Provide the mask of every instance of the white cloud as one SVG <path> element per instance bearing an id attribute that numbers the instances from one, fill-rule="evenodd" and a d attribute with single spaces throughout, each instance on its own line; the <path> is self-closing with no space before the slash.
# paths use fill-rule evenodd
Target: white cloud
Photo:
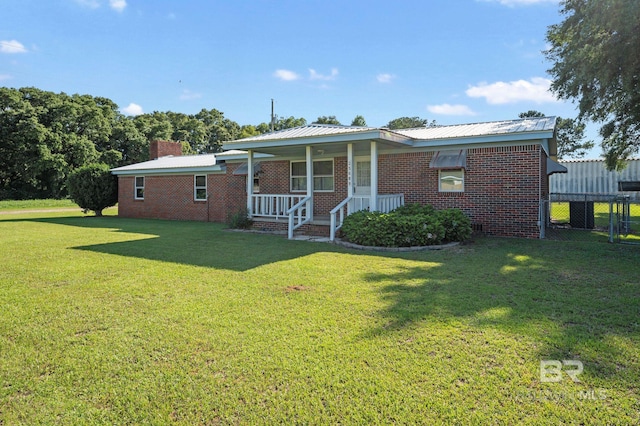
<path id="1" fill-rule="evenodd" d="M 0 40 L 0 53 L 14 54 L 15 53 L 26 53 L 27 51 L 23 44 L 15 40 Z"/>
<path id="2" fill-rule="evenodd" d="M 123 108 L 122 107 L 122 112 L 127 115 L 135 116 L 140 115 L 144 113 L 142 107 L 139 105 L 134 103 L 130 103 L 127 107 Z"/>
<path id="3" fill-rule="evenodd" d="M 385 73 L 381 73 L 376 76 L 377 81 L 380 83 L 389 83 L 396 78 L 396 76 L 392 74 Z"/>
<path id="4" fill-rule="evenodd" d="M 127 4 L 126 0 L 109 0 L 109 6 L 114 10 L 118 12 L 122 12 L 127 6 Z"/>
<path id="5" fill-rule="evenodd" d="M 103 4 L 103 0 L 75 0 L 75 2 L 81 6 L 93 9 L 97 9 Z M 127 0 L 108 0 L 109 7 L 114 10 L 118 12 L 122 12 L 127 6 Z"/>
<path id="6" fill-rule="evenodd" d="M 193 100 L 198 99 L 202 97 L 202 93 L 193 92 L 185 88 L 179 98 L 181 100 Z"/>
<path id="7" fill-rule="evenodd" d="M 8 74 L 0 74 L 0 81 L 3 81 L 8 80 L 12 78 L 12 76 Z"/>
<path id="8" fill-rule="evenodd" d="M 473 116 L 477 114 L 467 106 L 459 104 L 455 105 L 445 104 L 438 105 L 431 105 L 427 106 L 428 111 L 435 114 L 443 115 L 466 116 Z"/>
<path id="9" fill-rule="evenodd" d="M 331 81 L 336 79 L 339 73 L 337 68 L 332 68 L 330 74 L 328 75 L 324 75 L 317 72 L 313 69 L 309 69 L 309 75 L 310 73 L 309 79 L 312 80 L 316 80 Z"/>
<path id="10" fill-rule="evenodd" d="M 497 82 L 489 84 L 485 82 L 480 83 L 475 86 L 470 86 L 466 91 L 467 96 L 474 98 L 480 98 L 484 97 L 488 104 L 496 105 L 515 103 L 523 101 L 531 101 L 539 104 L 559 101 L 550 91 L 551 80 L 539 77 L 535 77 L 528 81 L 524 80 L 520 80 L 509 82 Z"/>
<path id="11" fill-rule="evenodd" d="M 490 2 L 499 3 L 505 6 L 513 7 L 518 6 L 527 6 L 532 5 L 549 3 L 551 4 L 555 4 L 559 3 L 559 0 L 479 0 L 485 2 Z"/>
<path id="12" fill-rule="evenodd" d="M 300 79 L 300 76 L 296 73 L 292 71 L 283 69 L 280 69 L 275 71 L 273 75 L 277 78 L 284 81 L 292 81 Z"/>

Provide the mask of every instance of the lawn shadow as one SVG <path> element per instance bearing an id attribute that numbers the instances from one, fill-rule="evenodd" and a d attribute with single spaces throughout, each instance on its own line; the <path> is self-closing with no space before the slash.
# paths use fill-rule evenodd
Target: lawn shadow
<path id="1" fill-rule="evenodd" d="M 269 264 L 293 259 L 324 251 L 336 251 L 340 249 L 334 245 L 286 240 L 284 236 L 229 231 L 224 224 L 207 222 L 170 221 L 146 219 L 131 219 L 114 217 L 69 217 L 14 219 L 14 221 L 32 221 L 59 225 L 97 229 L 110 229 L 114 232 L 126 234 L 121 241 L 74 246 L 73 249 L 173 263 L 237 271 L 244 271 Z"/>
<path id="2" fill-rule="evenodd" d="M 488 240 L 474 248 L 473 256 L 462 254 L 441 259 L 440 264 L 399 268 L 393 272 L 374 272 L 366 275 L 366 279 L 374 283 L 382 283 L 382 298 L 388 306 L 379 312 L 383 320 L 381 326 L 368 330 L 364 336 L 370 338 L 411 328 L 420 324 L 452 324 L 461 328 L 493 329 L 524 337 L 535 342 L 540 359 L 565 360 L 581 360 L 592 375 L 602 380 L 614 378 L 634 386 L 640 379 L 637 347 L 640 336 L 640 288 L 637 277 L 637 266 L 640 262 L 640 250 L 627 250 L 616 245 L 584 243 L 530 242 L 513 240 Z M 615 262 L 623 268 L 618 269 Z"/>

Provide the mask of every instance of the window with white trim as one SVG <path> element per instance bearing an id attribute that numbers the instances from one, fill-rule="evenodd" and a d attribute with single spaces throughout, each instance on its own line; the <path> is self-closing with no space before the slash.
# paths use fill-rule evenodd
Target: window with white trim
<path id="1" fill-rule="evenodd" d="M 135 180 L 134 187 L 134 198 L 139 200 L 143 200 L 144 198 L 144 191 L 145 177 L 143 176 L 136 176 L 134 180 Z"/>
<path id="2" fill-rule="evenodd" d="M 439 170 L 439 192 L 464 192 L 464 169 L 453 169 L 451 170 Z"/>
<path id="3" fill-rule="evenodd" d="M 207 201 L 207 175 L 194 175 L 194 201 Z"/>
<path id="4" fill-rule="evenodd" d="M 314 192 L 330 192 L 334 191 L 334 165 L 333 158 L 329 160 L 313 160 L 313 176 Z M 291 161 L 291 192 L 299 192 L 306 191 L 307 187 L 306 176 L 306 161 Z"/>

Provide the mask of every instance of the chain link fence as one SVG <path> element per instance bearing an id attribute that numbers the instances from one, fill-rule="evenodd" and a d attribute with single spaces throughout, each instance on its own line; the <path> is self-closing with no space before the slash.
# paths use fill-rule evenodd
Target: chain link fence
<path id="1" fill-rule="evenodd" d="M 541 202 L 541 238 L 572 241 L 591 241 L 636 243 L 640 244 L 640 200 L 631 200 L 627 197 L 615 195 L 595 194 L 551 194 L 548 199 Z"/>

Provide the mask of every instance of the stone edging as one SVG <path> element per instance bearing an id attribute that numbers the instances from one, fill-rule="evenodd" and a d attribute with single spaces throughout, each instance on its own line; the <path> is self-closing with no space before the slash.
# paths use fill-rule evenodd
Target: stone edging
<path id="1" fill-rule="evenodd" d="M 456 242 L 438 245 L 423 246 L 407 247 L 388 247 L 366 246 L 359 245 L 344 241 L 336 238 L 334 241 L 335 244 L 348 248 L 360 250 L 372 251 L 385 252 L 410 252 L 432 250 L 441 250 L 450 248 L 458 246 L 461 243 Z"/>
<path id="2" fill-rule="evenodd" d="M 460 245 L 459 241 L 445 244 L 425 246 L 403 247 L 388 247 L 368 246 L 364 246 L 345 241 L 337 238 L 333 242 L 333 244 L 347 248 L 366 251 L 389 252 L 414 252 L 418 251 L 441 250 L 452 248 Z M 242 232 L 259 234 L 286 235 L 286 231 L 265 231 L 250 229 L 238 229 L 228 228 L 224 231 L 238 232 Z M 331 243 L 327 238 L 326 242 Z"/>

